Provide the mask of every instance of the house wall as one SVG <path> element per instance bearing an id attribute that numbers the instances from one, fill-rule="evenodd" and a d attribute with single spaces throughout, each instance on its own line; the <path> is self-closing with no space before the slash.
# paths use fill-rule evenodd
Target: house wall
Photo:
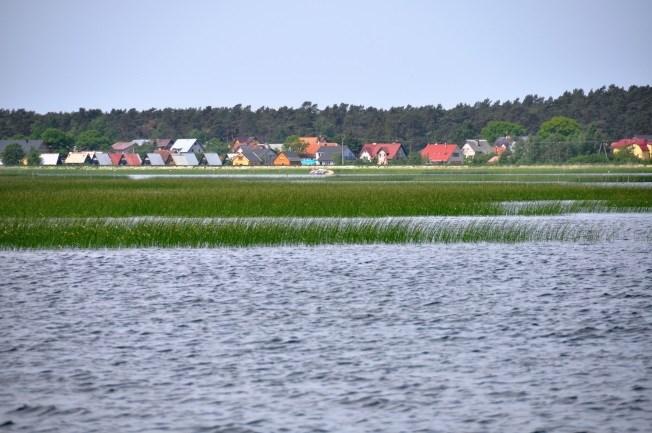
<path id="1" fill-rule="evenodd" d="M 249 166 L 250 164 L 250 162 L 246 157 L 242 156 L 235 156 L 232 160 L 232 165 L 235 166 Z"/>
<path id="2" fill-rule="evenodd" d="M 369 161 L 373 160 L 372 159 L 370 155 L 367 151 L 365 151 L 360 154 L 360 158 L 358 159 Z"/>
<path id="3" fill-rule="evenodd" d="M 290 162 L 288 158 L 283 154 L 280 154 L 274 159 L 273 164 L 275 166 L 290 166 Z"/>
<path id="4" fill-rule="evenodd" d="M 474 157 L 476 152 L 475 151 L 469 144 L 465 144 L 462 148 L 462 153 L 464 157 L 468 158 L 472 158 Z"/>
<path id="5" fill-rule="evenodd" d="M 623 148 L 617 148 L 613 150 L 613 154 L 617 154 L 624 149 L 630 149 L 633 155 L 642 160 L 646 160 L 650 159 L 650 155 L 648 152 L 644 152 L 638 145 L 630 145 L 630 146 Z"/>

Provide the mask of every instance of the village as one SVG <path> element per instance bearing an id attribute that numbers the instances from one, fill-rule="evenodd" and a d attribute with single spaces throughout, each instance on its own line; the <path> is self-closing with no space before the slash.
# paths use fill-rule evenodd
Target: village
<path id="1" fill-rule="evenodd" d="M 414 165 L 431 164 L 461 165 L 482 155 L 485 164 L 498 164 L 503 154 L 513 152 L 519 142 L 525 142 L 529 137 L 499 137 L 493 144 L 483 139 L 467 139 L 463 146 L 452 143 L 427 143 L 418 153 L 418 158 L 408 158 L 408 153 L 404 145 L 399 142 L 383 143 L 364 143 L 357 155 L 346 145 L 330 142 L 326 138 L 318 136 L 303 136 L 298 138 L 302 145 L 299 151 L 288 150 L 284 143 L 267 143 L 255 137 L 236 137 L 230 144 L 230 151 L 221 155 L 215 152 L 206 151 L 204 144 L 198 138 L 163 139 L 138 139 L 113 143 L 110 151 L 72 151 L 67 154 L 53 152 L 40 140 L 0 140 L 0 154 L 9 144 L 19 145 L 24 155 L 20 161 L 22 165 L 61 166 L 136 167 L 148 166 L 157 167 L 189 167 L 202 166 L 209 167 L 232 166 L 236 167 L 273 166 L 283 167 L 296 166 L 373 165 L 408 164 Z M 652 137 L 646 136 L 619 140 L 610 145 L 613 155 L 625 150 L 642 161 L 650 160 L 650 151 L 652 147 Z M 28 160 L 29 153 L 39 155 L 38 165 Z"/>

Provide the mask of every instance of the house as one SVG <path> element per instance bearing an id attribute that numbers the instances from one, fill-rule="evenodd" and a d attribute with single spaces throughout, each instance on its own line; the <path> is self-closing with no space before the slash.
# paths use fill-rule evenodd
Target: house
<path id="1" fill-rule="evenodd" d="M 232 165 L 237 166 L 249 166 L 272 165 L 277 155 L 272 150 L 254 146 L 240 146 L 234 154 L 229 155 Z"/>
<path id="2" fill-rule="evenodd" d="M 156 149 L 163 150 L 169 150 L 173 144 L 173 140 L 168 138 L 163 138 L 159 139 L 155 139 L 154 141 L 154 145 Z"/>
<path id="3" fill-rule="evenodd" d="M 119 152 L 123 153 L 128 152 L 133 152 L 136 145 L 133 141 L 129 141 L 131 142 L 117 142 L 113 144 L 112 143 L 111 149 L 115 152 Z"/>
<path id="4" fill-rule="evenodd" d="M 130 166 L 140 166 L 142 165 L 142 161 L 139 154 L 137 153 L 127 153 L 125 154 L 124 155 L 125 165 Z"/>
<path id="5" fill-rule="evenodd" d="M 342 165 L 346 161 L 355 161 L 356 158 L 352 151 L 346 146 L 334 145 L 336 146 L 323 146 L 319 148 L 315 155 L 315 159 L 318 161 L 319 165 L 333 165 L 337 162 Z"/>
<path id="6" fill-rule="evenodd" d="M 163 166 L 167 165 L 161 153 L 155 152 L 151 152 L 153 153 L 147 153 L 143 160 L 143 165 L 156 166 Z"/>
<path id="7" fill-rule="evenodd" d="M 112 152 L 108 154 L 112 162 L 112 165 L 117 166 L 121 166 L 126 164 L 126 162 L 124 159 L 124 155 L 125 154 Z"/>
<path id="8" fill-rule="evenodd" d="M 307 136 L 299 137 L 299 139 L 305 146 L 301 153 L 308 157 L 314 158 L 319 149 L 323 147 L 331 147 L 338 146 L 338 143 L 327 142 L 325 137 Z"/>
<path id="9" fill-rule="evenodd" d="M 42 153 L 40 154 L 41 164 L 43 166 L 55 166 L 59 165 L 63 163 L 63 159 L 59 153 Z"/>
<path id="10" fill-rule="evenodd" d="M 631 138 L 627 139 L 622 139 L 612 143 L 610 146 L 615 156 L 622 151 L 630 151 L 633 155 L 642 160 L 650 160 L 650 146 L 652 146 L 652 142 L 648 142 L 648 140 L 644 138 Z"/>
<path id="11" fill-rule="evenodd" d="M 66 158 L 64 163 L 68 165 L 90 165 L 95 163 L 95 156 L 94 152 L 82 151 L 84 152 L 70 152 Z"/>
<path id="12" fill-rule="evenodd" d="M 113 164 L 112 160 L 109 154 L 108 153 L 100 152 L 96 152 L 95 156 L 97 163 L 97 165 L 102 166 L 112 166 Z"/>
<path id="13" fill-rule="evenodd" d="M 199 162 L 194 152 L 189 152 L 187 153 L 172 153 L 171 156 L 175 166 L 198 166 Z"/>
<path id="14" fill-rule="evenodd" d="M 176 153 L 180 154 L 191 153 L 198 155 L 204 152 L 204 148 L 202 144 L 196 139 L 177 139 L 171 147 L 170 149 L 171 153 Z"/>
<path id="15" fill-rule="evenodd" d="M 467 139 L 461 150 L 464 157 L 471 159 L 477 155 L 483 155 L 494 154 L 493 149 L 490 145 L 487 140 L 481 139 Z"/>
<path id="16" fill-rule="evenodd" d="M 5 140 L 0 140 L 0 155 L 9 144 L 19 144 L 26 156 L 28 154 L 32 151 L 35 150 L 40 153 L 49 152 L 47 147 L 42 140 L 11 139 Z"/>
<path id="17" fill-rule="evenodd" d="M 459 146 L 455 144 L 444 143 L 442 144 L 427 144 L 419 153 L 422 159 L 426 160 L 429 163 L 436 163 L 440 164 L 444 163 L 451 164 L 459 164 L 463 163 L 463 156 Z"/>
<path id="18" fill-rule="evenodd" d="M 275 166 L 301 166 L 301 157 L 295 152 L 287 151 L 283 151 L 278 154 L 272 163 Z"/>
<path id="19" fill-rule="evenodd" d="M 204 153 L 199 163 L 200 165 L 211 166 L 221 166 L 223 165 L 222 161 L 217 153 Z"/>
<path id="20" fill-rule="evenodd" d="M 257 137 L 253 136 L 239 136 L 235 137 L 231 143 L 230 148 L 233 152 L 237 152 L 237 149 L 243 146 L 256 146 L 260 145 L 261 141 Z"/>
<path id="21" fill-rule="evenodd" d="M 399 160 L 407 158 L 405 151 L 401 143 L 393 143 L 369 143 L 363 145 L 359 155 L 359 160 L 370 162 L 374 161 L 379 165 L 387 165 L 390 160 Z"/>

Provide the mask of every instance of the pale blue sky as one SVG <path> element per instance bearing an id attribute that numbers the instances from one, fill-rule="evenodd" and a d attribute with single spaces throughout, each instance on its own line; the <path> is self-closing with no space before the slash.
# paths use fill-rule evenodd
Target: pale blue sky
<path id="1" fill-rule="evenodd" d="M 448 108 L 460 102 L 512 99 L 530 94 L 556 96 L 574 88 L 592 89 L 611 84 L 623 86 L 652 84 L 652 0 L 507 0 L 503 1 L 463 0 L 448 1 L 406 0 L 257 1 L 237 0 L 127 0 L 105 1 L 79 0 L 0 0 L 0 108 L 25 108 L 39 112 L 75 110 L 79 108 L 148 108 L 250 105 L 254 107 L 298 106 L 308 100 L 322 107 L 339 102 L 380 107 L 438 104 Z"/>

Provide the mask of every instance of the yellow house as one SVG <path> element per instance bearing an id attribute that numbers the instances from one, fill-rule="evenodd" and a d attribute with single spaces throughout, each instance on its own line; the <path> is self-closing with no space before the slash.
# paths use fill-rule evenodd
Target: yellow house
<path id="1" fill-rule="evenodd" d="M 641 138 L 633 138 L 631 139 L 622 139 L 618 141 L 611 144 L 611 147 L 614 154 L 617 154 L 623 151 L 628 151 L 638 158 L 642 160 L 650 160 L 650 146 L 645 139 Z"/>
<path id="2" fill-rule="evenodd" d="M 237 152 L 231 156 L 231 164 L 234 166 L 249 166 L 250 164 L 250 160 L 245 156 L 243 152 L 239 151 Z"/>

